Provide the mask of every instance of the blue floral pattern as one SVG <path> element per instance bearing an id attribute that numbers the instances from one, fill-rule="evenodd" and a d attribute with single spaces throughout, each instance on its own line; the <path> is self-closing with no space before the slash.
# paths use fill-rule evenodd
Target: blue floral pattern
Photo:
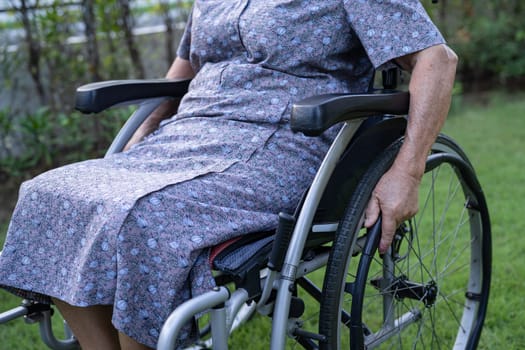
<path id="1" fill-rule="evenodd" d="M 189 60 L 197 73 L 175 116 L 164 122 L 158 130 L 127 152 L 65 166 L 45 173 L 23 184 L 0 259 L 0 285 L 22 296 L 46 302 L 53 296 L 76 306 L 114 305 L 113 323 L 118 330 L 149 346 L 155 346 L 162 324 L 172 310 L 184 300 L 210 289 L 214 284 L 207 258 L 210 247 L 230 238 L 276 227 L 278 211 L 292 211 L 312 179 L 330 142 L 332 133 L 314 139 L 292 133 L 287 124 L 293 102 L 315 94 L 366 91 L 375 70 L 392 59 L 444 41 L 418 2 L 414 0 L 235 0 L 196 0 L 178 54 Z M 190 326 L 181 337 L 181 342 L 190 337 Z"/>

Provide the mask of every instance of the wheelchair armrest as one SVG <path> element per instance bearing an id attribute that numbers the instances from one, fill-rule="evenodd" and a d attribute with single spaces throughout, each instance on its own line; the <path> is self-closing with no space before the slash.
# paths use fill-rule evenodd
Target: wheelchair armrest
<path id="1" fill-rule="evenodd" d="M 83 113 L 97 113 L 108 108 L 122 103 L 159 97 L 182 97 L 187 91 L 190 80 L 148 79 L 150 80 L 117 80 L 97 82 L 84 85 L 77 88 L 76 95 L 75 108 Z"/>
<path id="2" fill-rule="evenodd" d="M 342 121 L 361 118 L 381 114 L 387 114 L 402 115 L 408 113 L 409 101 L 409 93 L 400 91 L 389 91 L 379 90 L 372 93 L 360 94 L 330 94 L 315 96 L 302 100 L 292 106 L 291 127 L 293 131 L 302 132 L 306 135 L 311 136 L 317 136 L 332 126 Z"/>

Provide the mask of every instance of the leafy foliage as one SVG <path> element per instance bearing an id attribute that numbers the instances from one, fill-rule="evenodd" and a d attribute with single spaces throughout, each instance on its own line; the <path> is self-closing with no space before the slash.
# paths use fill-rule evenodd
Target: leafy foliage
<path id="1" fill-rule="evenodd" d="M 4 151 L 4 155 L 0 160 L 0 177 L 19 177 L 24 178 L 29 174 L 83 159 L 103 156 L 103 153 L 124 121 L 131 113 L 130 108 L 117 109 L 107 112 L 100 116 L 96 117 L 85 116 L 78 112 L 53 112 L 49 107 L 42 107 L 33 112 L 18 117 L 17 123 L 10 122 L 8 110 L 0 110 L 0 146 Z"/>
<path id="2" fill-rule="evenodd" d="M 516 76 L 525 76 L 525 30 L 520 22 L 515 19 L 501 13 L 497 18 L 493 19 L 483 17 L 475 20 L 470 26 L 469 38 L 458 47 L 461 51 L 464 63 L 462 67 L 464 74 L 475 75 L 477 72 L 483 74 L 489 74 L 504 79 Z"/>
<path id="3" fill-rule="evenodd" d="M 142 57 L 173 57 L 173 52 L 162 54 L 155 51 L 174 50 L 174 45 L 158 45 L 166 35 L 160 34 L 138 37 L 131 32 L 136 17 L 148 11 L 151 17 L 162 18 L 163 24 L 175 28 L 175 21 L 184 21 L 189 10 L 188 1 L 146 1 L 142 7 L 133 7 L 133 0 L 85 0 L 77 2 L 55 0 L 44 3 L 34 0 L 9 2 L 13 20 L 1 26 L 0 30 L 17 30 L 24 33 L 16 51 L 6 45 L 0 45 L 0 179 L 4 180 L 15 177 L 22 179 L 56 166 L 88 158 L 101 156 L 125 119 L 130 113 L 129 109 L 112 110 L 96 117 L 86 117 L 73 110 L 74 92 L 77 86 L 99 80 L 122 79 L 143 77 L 146 70 L 151 78 L 165 75 L 168 63 L 163 67 L 158 64 L 145 66 Z M 179 38 L 172 34 L 168 39 L 176 44 Z"/>
<path id="4" fill-rule="evenodd" d="M 478 90 L 493 87 L 506 87 L 519 88 L 525 80 L 525 29 L 523 25 L 523 18 L 525 18 L 525 3 L 521 0 L 491 0 L 485 1 L 463 0 L 440 0 L 438 7 L 427 4 L 427 8 L 433 15 L 434 19 L 445 35 L 450 44 L 460 57 L 459 78 L 466 90 Z"/>

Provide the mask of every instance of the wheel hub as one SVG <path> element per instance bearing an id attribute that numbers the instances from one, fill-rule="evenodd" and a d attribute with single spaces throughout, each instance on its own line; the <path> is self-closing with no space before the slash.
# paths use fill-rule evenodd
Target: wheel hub
<path id="1" fill-rule="evenodd" d="M 371 280 L 371 284 L 377 289 L 384 293 L 389 293 L 399 300 L 407 298 L 422 301 L 427 308 L 431 307 L 434 305 L 438 295 L 439 290 L 437 285 L 434 280 L 424 284 L 411 281 L 405 276 L 395 277 L 393 281 L 389 282 L 382 278 L 375 279 Z"/>

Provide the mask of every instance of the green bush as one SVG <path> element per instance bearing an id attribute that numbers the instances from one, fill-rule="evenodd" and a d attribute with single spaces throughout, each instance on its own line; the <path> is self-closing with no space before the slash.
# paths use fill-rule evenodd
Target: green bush
<path id="1" fill-rule="evenodd" d="M 65 113 L 61 112 L 54 112 L 46 107 L 41 107 L 32 113 L 28 113 L 17 118 L 10 118 L 8 110 L 0 110 L 0 146 L 4 151 L 4 156 L 0 158 L 0 174 L 4 177 L 26 177 L 32 173 L 38 173 L 53 167 L 90 158 L 103 156 L 106 149 L 124 121 L 131 113 L 130 108 L 115 109 L 104 113 L 98 116 L 85 116 L 78 112 Z"/>
<path id="2" fill-rule="evenodd" d="M 465 78 L 474 78 L 479 79 L 485 77 L 489 78 L 494 77 L 502 81 L 512 78 L 525 77 L 525 29 L 522 22 L 513 17 L 506 14 L 500 14 L 495 20 L 487 17 L 481 17 L 471 21 L 467 28 L 460 32 L 459 42 L 456 48 L 461 58 L 461 65 L 460 70 Z"/>
<path id="3" fill-rule="evenodd" d="M 0 186 L 10 179 L 18 181 L 56 166 L 102 155 L 124 120 L 130 113 L 129 109 L 112 110 L 96 117 L 84 116 L 73 110 L 74 92 L 77 86 L 99 80 L 138 78 L 145 66 L 150 77 L 159 77 L 166 73 L 168 62 L 158 65 L 152 63 L 149 57 L 160 57 L 163 62 L 169 55 L 163 51 L 174 50 L 173 44 L 167 49 L 162 44 L 170 39 L 176 45 L 179 37 L 165 34 L 142 36 L 132 36 L 134 18 L 145 12 L 151 13 L 174 28 L 178 21 L 184 21 L 192 2 L 185 1 L 160 1 L 157 6 L 136 7 L 134 1 L 98 0 L 90 2 L 66 3 L 59 0 L 45 2 L 37 11 L 27 2 L 13 2 L 6 6 L 11 7 L 9 25 L 0 23 L 0 30 L 17 29 L 24 32 L 15 51 L 8 49 L 7 45 L 0 44 L 0 84 L 3 88 L 0 95 Z M 71 38 L 77 38 L 81 35 L 85 35 L 85 42 L 72 43 Z M 148 57 L 148 61 L 142 62 L 142 57 Z"/>

